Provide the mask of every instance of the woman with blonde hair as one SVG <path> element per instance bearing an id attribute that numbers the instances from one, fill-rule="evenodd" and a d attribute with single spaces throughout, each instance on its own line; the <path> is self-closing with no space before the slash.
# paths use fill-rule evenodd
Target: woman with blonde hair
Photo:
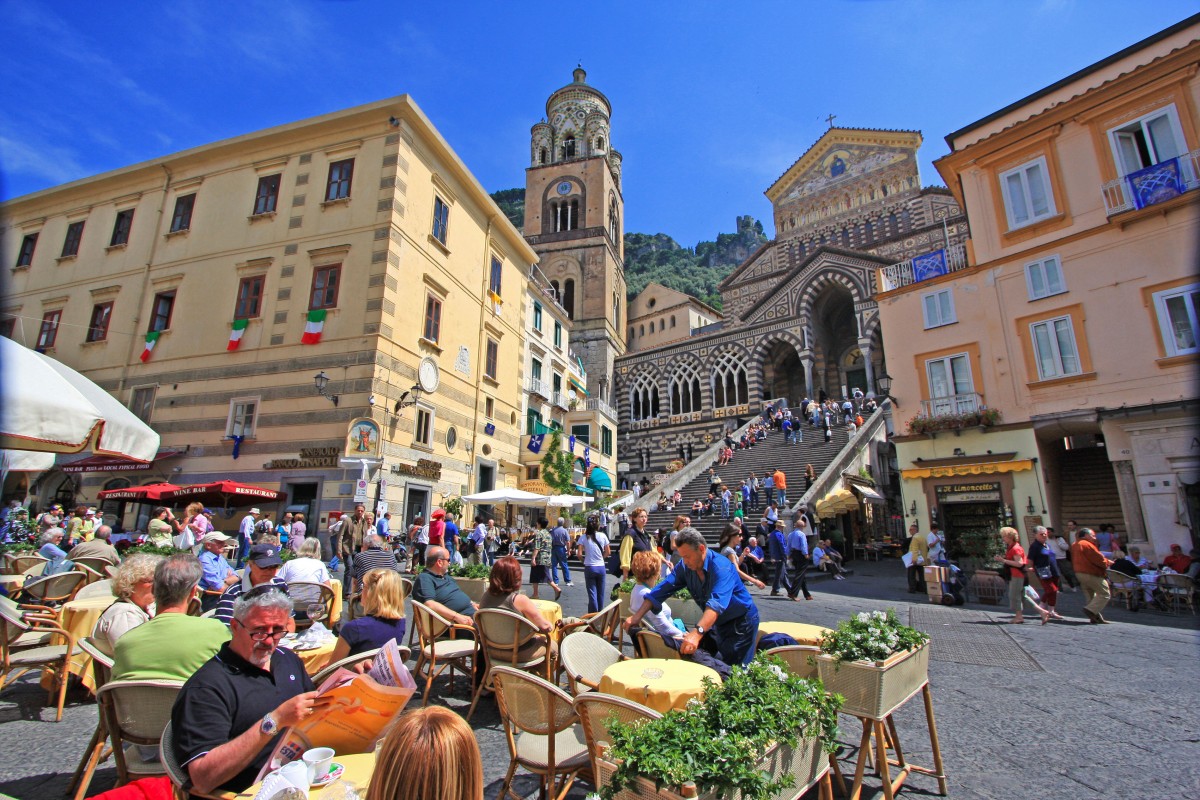
<path id="1" fill-rule="evenodd" d="M 100 649 L 110 655 L 114 654 L 117 640 L 127 632 L 150 619 L 150 609 L 154 602 L 153 589 L 155 568 L 164 560 L 163 556 L 141 553 L 137 553 L 126 558 L 119 567 L 111 586 L 116 599 L 102 614 L 95 624 L 91 634 L 93 640 Z"/>
<path id="2" fill-rule="evenodd" d="M 1000 528 L 1000 534 L 1005 546 L 1005 553 L 1001 561 L 1010 572 L 1008 599 L 1014 617 L 1007 621 L 1011 624 L 1020 624 L 1024 622 L 1023 613 L 1023 603 L 1026 598 L 1025 591 L 1026 582 L 1025 577 L 1027 562 L 1025 551 L 1020 544 L 1018 530 L 1008 526 Z M 1043 626 L 1048 622 L 1049 612 L 1036 603 L 1036 594 L 1030 599 L 1032 604 L 1039 612 Z"/>
<path id="3" fill-rule="evenodd" d="M 353 620 L 343 626 L 331 658 L 331 663 L 346 657 L 381 647 L 391 640 L 403 641 L 406 628 L 404 608 L 404 589 L 400 574 L 392 569 L 379 569 L 368 572 L 363 578 L 361 601 L 366 615 Z"/>
<path id="4" fill-rule="evenodd" d="M 386 731 L 367 793 L 367 800 L 483 800 L 483 779 L 481 755 L 474 733 L 461 716 L 442 706 L 433 706 L 404 713 Z"/>
<path id="5" fill-rule="evenodd" d="M 193 502 L 187 506 L 185 510 L 183 526 L 174 541 L 177 549 L 184 550 L 190 550 L 205 535 L 214 529 L 203 513 L 205 507 L 199 502 Z"/>

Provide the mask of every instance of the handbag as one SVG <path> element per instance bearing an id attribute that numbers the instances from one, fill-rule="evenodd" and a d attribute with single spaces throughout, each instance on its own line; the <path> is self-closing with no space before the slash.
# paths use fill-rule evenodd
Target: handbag
<path id="1" fill-rule="evenodd" d="M 1053 578 L 1052 569 L 1048 566 L 1037 568 L 1037 574 L 1039 578 L 1044 579 L 1048 579 Z"/>
<path id="2" fill-rule="evenodd" d="M 609 557 L 606 563 L 606 572 L 615 577 L 620 577 L 622 573 L 620 558 L 620 543 L 619 540 L 617 546 L 613 548 Z"/>

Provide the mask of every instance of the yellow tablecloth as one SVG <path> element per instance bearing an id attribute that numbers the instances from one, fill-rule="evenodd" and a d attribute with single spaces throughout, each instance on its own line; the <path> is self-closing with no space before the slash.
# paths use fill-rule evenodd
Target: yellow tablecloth
<path id="1" fill-rule="evenodd" d="M 334 578 L 329 582 L 333 592 L 333 600 L 330 619 L 322 622 L 327 626 L 331 628 L 341 617 L 343 609 L 342 584 L 340 580 Z"/>
<path id="2" fill-rule="evenodd" d="M 798 644 L 815 646 L 819 644 L 822 635 L 832 630 L 821 626 L 803 623 L 762 621 L 759 625 L 759 637 L 768 633 L 782 633 L 790 636 L 796 640 Z"/>
<path id="3" fill-rule="evenodd" d="M 719 674 L 707 667 L 689 661 L 660 659 L 632 659 L 611 665 L 604 671 L 599 686 L 599 692 L 624 697 L 663 713 L 673 709 L 683 709 L 689 700 L 703 696 L 703 680 L 706 676 L 720 683 Z"/>
<path id="4" fill-rule="evenodd" d="M 115 598 L 110 596 L 73 600 L 66 603 L 59 609 L 59 624 L 78 641 L 90 635 L 97 621 L 105 610 L 114 602 Z M 81 681 L 91 692 L 95 689 L 90 657 L 76 647 L 73 653 L 70 668 L 70 673 L 79 677 Z M 48 679 L 43 679 L 43 687 L 48 683 Z"/>
<path id="5" fill-rule="evenodd" d="M 553 625 L 562 620 L 562 609 L 560 604 L 554 601 L 538 599 L 533 599 L 532 601 L 542 615 Z"/>
<path id="6" fill-rule="evenodd" d="M 314 675 L 332 662 L 332 655 L 337 641 L 336 637 L 317 648 L 305 650 L 293 650 L 303 663 L 306 671 L 310 676 Z"/>
<path id="7" fill-rule="evenodd" d="M 26 575 L 22 574 L 0 574 L 0 585 L 8 595 L 14 594 L 24 583 Z"/>
<path id="8" fill-rule="evenodd" d="M 355 784 L 361 796 L 365 798 L 375 764 L 375 757 L 373 752 L 368 754 L 334 755 L 334 762 L 343 765 L 344 771 L 340 778 L 341 781 Z M 254 784 L 236 797 L 239 798 L 253 798 L 261 788 L 261 784 Z M 319 798 L 324 787 L 313 787 L 310 791 L 310 797 Z"/>

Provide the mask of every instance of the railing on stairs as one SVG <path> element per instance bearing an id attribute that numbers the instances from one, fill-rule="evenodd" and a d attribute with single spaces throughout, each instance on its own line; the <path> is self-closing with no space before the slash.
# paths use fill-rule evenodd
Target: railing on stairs
<path id="1" fill-rule="evenodd" d="M 885 399 L 877 411 L 866 418 L 863 425 L 826 467 L 810 487 L 790 509 L 794 511 L 801 505 L 806 505 L 810 512 L 815 512 L 816 501 L 840 486 L 843 474 L 848 470 L 867 465 L 870 461 L 869 449 L 872 442 L 887 440 L 887 417 L 891 410 L 892 405 L 890 400 Z"/>

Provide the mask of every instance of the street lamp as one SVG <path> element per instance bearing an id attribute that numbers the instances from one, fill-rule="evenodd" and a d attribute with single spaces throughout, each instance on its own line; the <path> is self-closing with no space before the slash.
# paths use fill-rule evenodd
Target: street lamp
<path id="1" fill-rule="evenodd" d="M 417 383 L 412 386 L 408 391 L 404 392 L 396 402 L 393 409 L 393 415 L 398 415 L 402 409 L 415 405 L 419 401 L 422 390 L 421 384 Z"/>
<path id="2" fill-rule="evenodd" d="M 317 394 L 330 400 L 336 408 L 340 400 L 336 394 L 329 394 L 327 389 L 329 381 L 328 375 L 322 370 L 313 377 Z"/>
<path id="3" fill-rule="evenodd" d="M 876 379 L 877 391 L 877 395 L 881 396 L 886 399 L 890 399 L 898 408 L 899 406 L 898 400 L 890 395 L 893 378 L 885 372 Z"/>

